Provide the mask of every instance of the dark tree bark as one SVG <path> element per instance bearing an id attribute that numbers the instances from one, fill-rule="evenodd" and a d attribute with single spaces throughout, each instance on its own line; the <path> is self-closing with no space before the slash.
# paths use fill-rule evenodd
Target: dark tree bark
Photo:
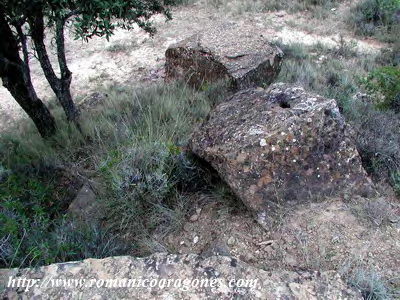
<path id="1" fill-rule="evenodd" d="M 37 96 L 30 79 L 29 66 L 20 58 L 19 53 L 18 41 L 14 35 L 5 17 L 4 12 L 0 10 L 0 34 L 1 38 L 0 47 L 0 76 L 3 82 L 3 84 L 32 120 L 37 128 L 42 137 L 46 138 L 51 136 L 55 133 L 56 129 L 55 121 L 47 108 Z M 26 41 L 22 40 L 24 59 L 27 59 L 26 43 Z M 17 28 L 17 31 L 22 30 L 21 28 Z"/>
<path id="2" fill-rule="evenodd" d="M 57 98 L 63 108 L 68 120 L 77 123 L 79 112 L 74 103 L 70 91 L 70 87 L 72 78 L 72 74 L 68 68 L 65 54 L 64 35 L 64 28 L 65 20 L 58 20 L 56 23 L 56 34 L 57 56 L 60 68 L 61 78 L 58 78 L 54 70 L 49 58 L 44 40 L 45 38 L 45 29 L 44 18 L 41 6 L 37 6 L 32 15 L 27 18 L 31 29 L 31 37 L 34 43 L 38 58 L 45 75 L 45 76 Z"/>
<path id="3" fill-rule="evenodd" d="M 64 102 L 63 106 L 67 108 L 68 112 L 67 116 L 71 120 L 77 120 L 79 114 L 78 110 L 74 104 L 70 91 L 70 87 L 72 79 L 72 74 L 68 67 L 65 52 L 65 43 L 64 30 L 65 20 L 61 19 L 56 22 L 56 40 L 58 61 L 60 69 L 61 75 L 60 83 L 61 87 L 62 100 L 59 100 Z"/>

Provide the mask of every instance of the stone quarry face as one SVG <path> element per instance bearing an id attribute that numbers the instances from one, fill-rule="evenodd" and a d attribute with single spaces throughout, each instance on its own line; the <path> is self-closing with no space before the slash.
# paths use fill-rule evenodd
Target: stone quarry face
<path id="1" fill-rule="evenodd" d="M 280 71 L 283 54 L 281 50 L 274 46 L 269 45 L 263 37 L 258 34 L 254 33 L 254 29 L 243 26 L 239 29 L 238 25 L 232 24 L 225 24 L 215 28 L 204 31 L 169 47 L 166 52 L 166 80 L 176 79 L 181 80 L 197 88 L 201 87 L 204 84 L 225 80 L 229 82 L 232 89 L 238 90 L 255 86 L 267 86 L 275 80 Z"/>
<path id="2" fill-rule="evenodd" d="M 339 111 L 335 100 L 325 98 L 306 92 L 301 88 L 282 84 L 274 84 L 268 89 L 250 89 L 239 92 L 215 108 L 205 122 L 192 136 L 190 147 L 195 154 L 211 164 L 237 195 L 256 215 L 261 224 L 268 225 L 268 213 L 284 203 L 294 204 L 321 196 L 343 195 L 348 193 L 365 195 L 373 191 L 372 184 L 361 164 L 361 160 L 352 138 L 352 130 L 345 122 Z"/>
<path id="3" fill-rule="evenodd" d="M 233 258 L 222 256 L 213 256 L 205 258 L 192 254 L 188 255 L 156 254 L 146 258 L 118 257 L 102 259 L 89 259 L 79 262 L 55 264 L 35 269 L 16 270 L 0 270 L 0 283 L 5 285 L 13 279 L 16 285 L 18 280 L 29 279 L 30 288 L 24 287 L 2 289 L 0 293 L 3 299 L 230 299 L 234 298 L 249 299 L 362 299 L 361 294 L 357 291 L 350 289 L 335 272 L 301 272 L 275 271 L 269 272 L 255 268 Z M 58 283 L 58 287 L 52 287 L 53 283 Z M 34 285 L 32 280 L 36 280 Z"/>

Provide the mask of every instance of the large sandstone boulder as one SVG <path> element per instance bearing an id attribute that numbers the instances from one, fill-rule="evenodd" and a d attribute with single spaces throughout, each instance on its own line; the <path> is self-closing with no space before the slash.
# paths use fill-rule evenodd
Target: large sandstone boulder
<path id="1" fill-rule="evenodd" d="M 117 257 L 102 259 L 88 259 L 81 262 L 75 262 L 56 264 L 36 269 L 16 270 L 6 270 L 0 271 L 0 279 L 3 285 L 17 285 L 20 278 L 20 288 L 9 287 L 4 290 L 2 299 L 180 299 L 330 299 L 362 299 L 360 293 L 348 287 L 335 272 L 310 272 L 266 271 L 252 267 L 236 259 L 224 256 L 215 256 L 204 258 L 192 254 L 182 255 L 155 254 L 147 258 Z M 21 286 L 24 278 L 26 287 Z"/>
<path id="2" fill-rule="evenodd" d="M 221 80 L 226 80 L 230 82 L 231 88 L 238 90 L 255 86 L 263 86 L 268 85 L 274 81 L 279 73 L 283 54 L 281 50 L 268 44 L 266 40 L 258 34 L 254 34 L 254 29 L 243 26 L 239 28 L 238 25 L 230 24 L 223 25 L 197 34 L 169 47 L 166 52 L 166 79 L 177 79 L 182 80 L 197 88 L 201 86 L 205 83 L 214 82 Z"/>
<path id="3" fill-rule="evenodd" d="M 193 134 L 190 146 L 193 152 L 211 164 L 239 197 L 256 215 L 261 224 L 268 225 L 268 212 L 285 203 L 294 203 L 318 197 L 349 193 L 359 193 L 363 195 L 371 191 L 371 183 L 362 166 L 360 158 L 352 138 L 352 131 L 340 113 L 335 100 L 325 98 L 306 92 L 301 88 L 282 84 L 275 84 L 268 89 L 250 89 L 239 92 L 215 108 L 202 126 Z"/>

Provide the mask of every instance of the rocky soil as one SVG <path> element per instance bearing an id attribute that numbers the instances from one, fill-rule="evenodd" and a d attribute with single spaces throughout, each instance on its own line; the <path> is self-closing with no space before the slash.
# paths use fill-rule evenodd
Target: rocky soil
<path id="1" fill-rule="evenodd" d="M 400 250 L 398 243 L 400 236 L 399 209 L 400 205 L 393 199 L 369 200 L 361 197 L 355 197 L 348 201 L 338 198 L 325 199 L 324 201 L 309 202 L 289 209 L 283 209 L 273 215 L 275 224 L 267 231 L 253 219 L 251 213 L 242 207 L 228 207 L 220 203 L 212 203 L 197 207 L 196 211 L 183 227 L 182 231 L 169 235 L 165 240 L 166 244 L 177 253 L 185 254 L 194 253 L 205 255 L 231 255 L 251 265 L 267 270 L 285 269 L 290 270 L 336 270 L 344 274 L 361 269 L 374 269 L 384 277 L 388 279 L 394 279 L 398 274 Z M 394 284 L 400 283 L 395 279 Z"/>

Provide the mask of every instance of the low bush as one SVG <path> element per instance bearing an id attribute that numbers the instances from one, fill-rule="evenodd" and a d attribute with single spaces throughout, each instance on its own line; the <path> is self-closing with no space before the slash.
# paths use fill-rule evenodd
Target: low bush
<path id="1" fill-rule="evenodd" d="M 354 102 L 352 108 L 351 122 L 356 132 L 357 142 L 357 146 L 363 162 L 364 168 L 377 179 L 385 179 L 393 184 L 396 182 L 392 180 L 393 174 L 397 173 L 400 169 L 400 137 L 398 130 L 400 123 L 400 119 L 394 112 L 377 110 L 374 104 L 370 103 L 366 103 Z"/>
<path id="2" fill-rule="evenodd" d="M 394 296 L 391 293 L 387 283 L 378 273 L 372 270 L 368 270 L 362 268 L 355 270 L 349 275 L 348 280 L 349 284 L 361 291 L 363 299 L 370 300 L 379 300 L 390 299 Z"/>
<path id="3" fill-rule="evenodd" d="M 349 18 L 349 22 L 357 34 L 368 36 L 376 35 L 378 37 L 387 41 L 391 41 L 398 39 L 398 35 L 400 22 L 400 0 L 364 0 L 357 3 L 351 10 Z"/>
<path id="4" fill-rule="evenodd" d="M 369 73 L 367 77 L 363 81 L 365 87 L 368 92 L 373 98 L 378 108 L 383 109 L 391 109 L 398 113 L 400 112 L 400 67 L 384 66 L 386 67 L 381 67 Z"/>
<path id="5" fill-rule="evenodd" d="M 117 142 L 107 146 L 107 150 L 99 160 L 98 169 L 106 185 L 112 187 L 103 197 L 107 210 L 108 221 L 114 230 L 121 232 L 130 231 L 129 238 L 134 246 L 134 250 L 137 255 L 147 254 L 155 250 L 164 250 L 160 244 L 151 238 L 156 233 L 160 239 L 173 230 L 181 226 L 190 207 L 188 194 L 205 187 L 203 171 L 185 153 L 186 144 L 195 124 L 201 121 L 208 113 L 211 106 L 217 99 L 211 99 L 217 96 L 212 91 L 212 87 L 204 87 L 204 91 L 196 92 L 181 86 L 156 86 L 137 93 L 132 90 L 125 90 L 115 93 L 108 91 L 110 100 L 125 108 L 107 110 L 111 115 L 100 117 L 108 119 L 113 118 L 113 129 L 121 127 L 120 135 Z M 121 116 L 121 111 L 131 115 Z M 99 130 L 105 132 L 113 132 L 110 130 Z"/>
<path id="6" fill-rule="evenodd" d="M 128 147 L 122 152 L 106 161 L 101 169 L 112 188 L 104 199 L 108 211 L 107 216 L 113 228 L 120 232 L 127 231 L 131 233 L 130 237 L 133 241 L 138 255 L 146 254 L 152 250 L 145 247 L 152 233 L 157 233 L 160 238 L 183 225 L 187 212 L 190 207 L 187 196 L 190 191 L 195 191 L 202 186 L 203 181 L 200 175 L 200 171 L 192 161 L 184 154 L 180 148 L 172 144 L 154 142 Z"/>

